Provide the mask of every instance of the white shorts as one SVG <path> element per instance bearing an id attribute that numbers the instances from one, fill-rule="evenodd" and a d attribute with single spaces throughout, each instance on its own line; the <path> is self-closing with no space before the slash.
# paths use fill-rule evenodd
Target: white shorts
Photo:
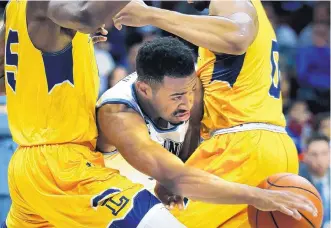
<path id="1" fill-rule="evenodd" d="M 133 182 L 143 184 L 145 188 L 153 194 L 155 195 L 154 190 L 154 189 L 156 182 L 154 179 L 140 172 L 131 166 L 122 156 L 119 152 L 113 152 L 111 153 L 104 153 L 104 158 L 106 167 L 107 167 L 119 170 L 121 175 L 125 176 Z"/>

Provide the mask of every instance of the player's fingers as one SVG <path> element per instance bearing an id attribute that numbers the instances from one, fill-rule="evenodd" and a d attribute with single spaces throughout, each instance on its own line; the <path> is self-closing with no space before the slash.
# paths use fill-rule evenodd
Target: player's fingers
<path id="1" fill-rule="evenodd" d="M 174 196 L 168 196 L 167 199 L 167 203 L 170 207 L 172 203 L 173 205 L 175 202 Z"/>
<path id="2" fill-rule="evenodd" d="M 172 201 L 170 204 L 170 210 L 174 209 L 175 205 L 174 201 L 173 203 Z"/>
<path id="3" fill-rule="evenodd" d="M 113 20 L 115 28 L 119 30 L 123 29 L 122 28 L 122 25 L 118 19 L 115 19 Z"/>
<path id="4" fill-rule="evenodd" d="M 105 25 L 104 23 L 100 28 L 97 29 L 96 33 L 101 33 L 103 35 L 107 35 L 105 34 L 104 34 L 106 30 L 107 33 L 107 31 L 108 30 L 104 29 Z"/>
<path id="5" fill-rule="evenodd" d="M 289 216 L 293 216 L 293 211 L 289 209 L 282 205 L 280 205 L 278 209 L 278 211 L 279 211 Z"/>
<path id="6" fill-rule="evenodd" d="M 123 25 L 130 26 L 132 26 L 132 21 L 130 17 L 128 16 L 122 16 L 116 19 L 113 19 L 115 27 L 119 30 L 121 29 Z"/>
<path id="7" fill-rule="evenodd" d="M 302 217 L 300 213 L 295 209 L 292 210 L 293 214 L 292 217 L 298 220 L 300 220 Z"/>
<path id="8" fill-rule="evenodd" d="M 178 201 L 177 204 L 178 209 L 180 210 L 184 210 L 184 202 L 182 201 Z"/>
<path id="9" fill-rule="evenodd" d="M 176 195 L 175 198 L 176 204 L 179 209 L 179 210 L 183 210 L 184 209 L 184 205 L 183 198 L 180 196 Z"/>
<path id="10" fill-rule="evenodd" d="M 315 216 L 317 216 L 317 210 L 314 204 L 309 200 L 305 197 L 301 195 L 292 193 L 293 192 L 287 192 L 287 194 L 289 197 L 288 201 L 290 202 L 289 205 L 290 206 L 298 210 L 303 210 L 308 212 L 314 215 Z M 296 200 L 293 200 L 294 199 Z"/>
<path id="11" fill-rule="evenodd" d="M 318 211 L 316 207 L 313 202 L 306 198 L 307 197 L 302 196 L 303 198 L 302 200 L 304 205 L 307 207 L 306 211 L 308 211 L 313 214 L 314 218 L 315 217 L 318 215 Z"/>
<path id="12" fill-rule="evenodd" d="M 92 40 L 94 44 L 101 42 L 103 42 L 107 41 L 107 37 L 103 36 L 95 36 L 91 38 L 93 39 Z"/>
<path id="13" fill-rule="evenodd" d="M 317 214 L 316 208 L 315 207 L 308 204 L 302 203 L 297 203 L 293 205 L 294 208 L 298 210 L 303 210 L 308 212 L 314 215 L 314 217 L 316 213 Z"/>
<path id="14" fill-rule="evenodd" d="M 105 36 L 106 35 L 108 34 L 108 31 L 104 28 L 100 28 L 100 33 Z"/>
<path id="15" fill-rule="evenodd" d="M 109 30 L 105 29 L 105 24 L 103 24 L 100 29 L 100 33 L 103 35 L 107 35 L 108 33 L 108 31 Z"/>

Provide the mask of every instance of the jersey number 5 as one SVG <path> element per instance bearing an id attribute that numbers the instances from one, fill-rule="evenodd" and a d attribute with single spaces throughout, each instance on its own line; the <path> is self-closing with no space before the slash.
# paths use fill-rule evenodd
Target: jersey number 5
<path id="1" fill-rule="evenodd" d="M 10 29 L 8 35 L 6 44 L 5 57 L 5 70 L 7 81 L 9 85 L 15 93 L 16 83 L 16 78 L 18 66 L 18 42 L 19 44 L 18 32 Z"/>
<path id="2" fill-rule="evenodd" d="M 277 41 L 272 40 L 274 41 L 272 41 L 271 59 L 270 58 L 272 68 L 271 75 L 271 85 L 269 91 L 269 95 L 276 99 L 279 99 L 280 97 L 280 74 L 278 62 L 279 56 L 279 50 Z"/>

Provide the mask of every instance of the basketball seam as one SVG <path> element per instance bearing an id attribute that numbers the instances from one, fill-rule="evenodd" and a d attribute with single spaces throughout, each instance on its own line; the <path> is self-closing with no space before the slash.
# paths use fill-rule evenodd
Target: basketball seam
<path id="1" fill-rule="evenodd" d="M 298 211 L 303 218 L 314 228 L 315 228 L 314 224 L 305 216 L 299 211 Z"/>
<path id="2" fill-rule="evenodd" d="M 257 209 L 256 216 L 256 220 L 255 218 L 256 224 L 256 228 L 258 228 L 258 215 L 260 211 L 260 210 Z M 285 177 L 295 175 L 293 174 L 287 174 L 289 175 L 282 176 L 275 180 L 275 183 L 281 179 Z M 278 228 L 278 226 L 276 222 L 273 217 L 272 213 L 271 216 L 272 214 L 272 218 L 274 221 L 274 223 L 276 226 Z M 269 178 L 267 178 L 267 182 L 270 183 Z M 269 186 L 267 189 L 271 188 L 273 186 Z"/>
<path id="3" fill-rule="evenodd" d="M 313 192 L 309 190 L 299 187 L 295 186 L 282 186 L 271 183 L 269 180 L 267 180 L 268 184 L 274 187 L 285 188 L 291 188 L 300 189 L 304 191 L 308 192 L 314 195 L 317 199 L 321 201 L 321 200 L 318 195 L 317 195 Z"/>
<path id="4" fill-rule="evenodd" d="M 279 227 L 274 217 L 272 212 L 270 212 L 270 214 L 274 223 L 275 224 L 277 228 L 279 228 Z"/>
<path id="5" fill-rule="evenodd" d="M 279 178 L 274 181 L 274 183 L 276 183 L 283 178 L 294 175 L 295 174 L 287 174 L 287 175 L 279 177 Z M 270 181 L 270 176 L 267 180 L 268 183 L 272 183 Z M 269 189 L 271 186 L 268 188 Z"/>
<path id="6" fill-rule="evenodd" d="M 259 210 L 257 210 L 256 215 L 256 221 L 255 219 L 256 223 L 256 228 L 258 228 L 258 216 Z"/>

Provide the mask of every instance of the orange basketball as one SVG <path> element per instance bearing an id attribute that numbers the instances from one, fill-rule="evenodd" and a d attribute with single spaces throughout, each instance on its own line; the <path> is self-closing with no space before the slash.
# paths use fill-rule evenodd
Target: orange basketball
<path id="1" fill-rule="evenodd" d="M 286 173 L 281 173 L 269 177 L 258 186 L 259 187 L 265 189 L 280 190 L 284 190 L 303 195 L 313 202 L 318 211 L 318 216 L 313 218 L 313 215 L 305 211 L 299 211 L 303 218 L 299 221 L 278 211 L 270 212 L 266 212 L 258 210 L 252 206 L 248 206 L 248 214 L 249 220 L 251 227 L 256 228 L 311 228 L 313 227 L 320 228 L 322 223 L 323 215 L 323 208 L 320 195 L 313 185 L 309 181 L 304 178 L 294 174 Z"/>

